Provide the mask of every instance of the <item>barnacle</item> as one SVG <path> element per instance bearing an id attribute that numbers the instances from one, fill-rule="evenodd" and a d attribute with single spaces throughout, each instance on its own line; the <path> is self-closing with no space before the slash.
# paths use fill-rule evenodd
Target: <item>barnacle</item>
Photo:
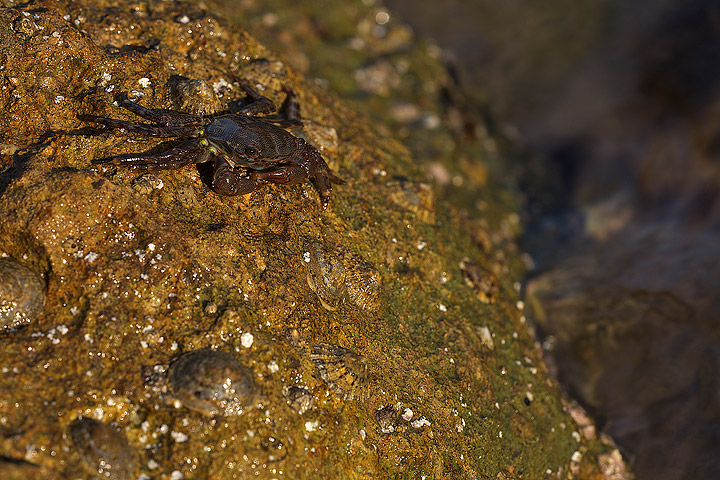
<path id="1" fill-rule="evenodd" d="M 473 288 L 476 292 L 479 299 L 486 304 L 494 303 L 499 293 L 499 287 L 497 277 L 491 272 L 484 269 L 466 257 L 461 260 L 459 264 L 463 277 L 467 285 Z"/>
<path id="2" fill-rule="evenodd" d="M 312 393 L 306 388 L 295 386 L 283 387 L 283 393 L 289 404 L 298 414 L 302 414 L 314 406 L 314 399 Z"/>
<path id="3" fill-rule="evenodd" d="M 380 408 L 375 412 L 375 417 L 377 422 L 381 429 L 382 433 L 390 433 L 394 432 L 398 422 L 398 413 L 392 405 L 388 405 Z"/>
<path id="4" fill-rule="evenodd" d="M 396 204 L 408 211 L 414 213 L 419 220 L 426 223 L 434 224 L 436 219 L 435 206 L 435 195 L 431 185 L 420 182 L 414 182 L 406 180 L 395 180 L 387 182 L 386 186 L 389 188 L 389 198 Z"/>
<path id="5" fill-rule="evenodd" d="M 368 381 L 367 370 L 367 361 L 364 357 L 350 350 L 335 345 L 320 343 L 312 348 L 311 357 L 324 381 L 331 389 L 340 394 L 346 400 L 360 399 L 364 398 L 365 390 Z"/>

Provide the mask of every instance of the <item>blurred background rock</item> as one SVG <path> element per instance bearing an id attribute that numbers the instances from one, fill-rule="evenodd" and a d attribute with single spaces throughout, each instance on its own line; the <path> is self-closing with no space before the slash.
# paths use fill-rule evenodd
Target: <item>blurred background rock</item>
<path id="1" fill-rule="evenodd" d="M 405 0 L 388 0 L 388 4 L 421 33 L 434 37 L 441 47 L 451 50 L 470 95 L 486 103 L 510 128 L 505 130 L 538 156 L 526 165 L 522 189 L 528 197 L 525 246 L 536 261 L 534 276 L 527 288 L 547 355 L 567 389 L 591 409 L 625 451 L 640 479 L 717 478 L 720 474 L 720 352 L 717 321 L 720 310 L 720 253 L 718 240 L 720 164 L 717 114 L 720 102 L 720 5 L 711 1 L 522 1 L 426 2 L 422 8 Z"/>

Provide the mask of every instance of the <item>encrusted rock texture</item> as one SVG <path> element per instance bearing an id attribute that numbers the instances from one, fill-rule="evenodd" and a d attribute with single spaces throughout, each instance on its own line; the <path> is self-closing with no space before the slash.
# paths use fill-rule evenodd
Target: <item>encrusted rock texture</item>
<path id="1" fill-rule="evenodd" d="M 0 342 L 0 470 L 1 478 L 368 478 L 626 478 L 620 455 L 549 377 L 525 321 L 511 264 L 520 264 L 511 243 L 517 215 L 472 224 L 430 184 L 413 156 L 393 134 L 349 109 L 327 85 L 306 76 L 224 17 L 201 4 L 173 2 L 4 2 L 0 15 L 0 254 L 35 272 L 43 281 L 31 314 L 3 321 Z M 162 149 L 161 140 L 126 134 L 82 121 L 83 114 L 142 121 L 112 104 L 116 94 L 126 91 L 145 107 L 199 113 L 230 111 L 247 100 L 237 78 L 256 85 L 279 106 L 290 87 L 298 97 L 304 125 L 292 131 L 314 145 L 346 184 L 335 186 L 329 208 L 323 211 L 314 185 L 267 185 L 249 195 L 222 198 L 209 188 L 210 169 L 193 165 L 177 170 L 150 171 L 93 165 L 90 160 Z M 29 302 L 11 285 L 1 289 L 5 302 Z M 176 363 L 179 358 L 205 360 L 197 366 Z"/>

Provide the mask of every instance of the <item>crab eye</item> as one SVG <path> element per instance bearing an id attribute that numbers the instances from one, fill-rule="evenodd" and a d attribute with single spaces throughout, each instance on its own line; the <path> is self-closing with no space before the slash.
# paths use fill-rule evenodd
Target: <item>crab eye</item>
<path id="1" fill-rule="evenodd" d="M 257 157 L 259 154 L 258 150 L 255 148 L 251 146 L 247 146 L 244 151 L 245 155 L 249 156 L 250 157 Z"/>

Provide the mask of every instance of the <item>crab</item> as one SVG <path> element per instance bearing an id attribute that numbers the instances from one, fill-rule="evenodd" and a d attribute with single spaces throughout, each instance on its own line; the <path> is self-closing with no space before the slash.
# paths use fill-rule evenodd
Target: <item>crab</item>
<path id="1" fill-rule="evenodd" d="M 328 206 L 333 184 L 346 183 L 333 174 L 316 148 L 281 127 L 299 124 L 299 109 L 292 90 L 285 88 L 288 98 L 288 119 L 283 121 L 255 117 L 276 112 L 276 106 L 270 99 L 260 94 L 247 83 L 237 80 L 252 101 L 236 114 L 198 115 L 172 111 L 155 111 L 131 101 L 125 92 L 116 97 L 117 104 L 153 124 L 137 123 L 90 115 L 83 116 L 84 120 L 142 135 L 164 138 L 181 137 L 187 141 L 169 150 L 153 155 L 147 153 L 136 156 L 117 156 L 91 160 L 95 164 L 109 164 L 154 169 L 176 169 L 192 164 L 213 162 L 212 189 L 220 195 L 231 196 L 251 193 L 268 183 L 294 185 L 312 180 L 319 194 L 324 211 Z"/>

